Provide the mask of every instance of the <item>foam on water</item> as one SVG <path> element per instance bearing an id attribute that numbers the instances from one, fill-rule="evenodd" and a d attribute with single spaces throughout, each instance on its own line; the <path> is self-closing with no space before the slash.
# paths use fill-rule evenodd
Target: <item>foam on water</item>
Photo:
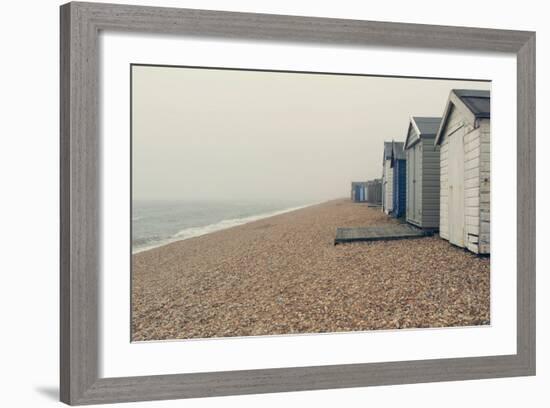
<path id="1" fill-rule="evenodd" d="M 238 218 L 227 219 L 211 224 L 203 226 L 186 228 L 181 230 L 169 237 L 141 247 L 132 249 L 132 253 L 134 254 L 162 246 L 175 242 L 197 237 L 211 233 L 223 230 L 278 215 L 294 211 L 314 205 L 319 203 L 314 203 L 312 204 L 302 205 L 281 210 L 273 211 L 260 214 Z M 138 217 L 133 220 L 141 218 L 142 217 Z"/>

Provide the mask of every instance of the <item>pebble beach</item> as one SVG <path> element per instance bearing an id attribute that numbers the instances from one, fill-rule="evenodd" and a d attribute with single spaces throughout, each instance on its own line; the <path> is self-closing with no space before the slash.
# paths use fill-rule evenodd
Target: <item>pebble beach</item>
<path id="1" fill-rule="evenodd" d="M 478 256 L 453 246 L 438 236 L 392 241 L 363 242 L 334 245 L 336 227 L 356 227 L 399 222 L 365 203 L 354 203 L 347 199 L 339 199 L 308 207 L 205 235 L 176 242 L 132 255 L 132 341 L 248 336 L 438 327 L 485 325 L 490 324 L 490 259 Z"/>

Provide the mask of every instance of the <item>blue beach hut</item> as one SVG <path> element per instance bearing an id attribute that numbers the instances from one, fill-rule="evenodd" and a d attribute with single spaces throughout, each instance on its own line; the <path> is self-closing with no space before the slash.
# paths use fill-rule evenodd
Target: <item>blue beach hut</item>
<path id="1" fill-rule="evenodd" d="M 352 182 L 351 189 L 351 200 L 355 202 L 366 202 L 367 200 L 366 182 Z"/>
<path id="2" fill-rule="evenodd" d="M 393 169 L 393 203 L 392 216 L 399 218 L 405 216 L 406 212 L 406 158 L 404 150 L 404 142 L 392 142 L 391 168 Z"/>

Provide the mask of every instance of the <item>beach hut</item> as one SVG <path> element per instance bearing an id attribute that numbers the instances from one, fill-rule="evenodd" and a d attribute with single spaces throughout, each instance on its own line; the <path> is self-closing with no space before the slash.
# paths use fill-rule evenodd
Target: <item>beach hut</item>
<path id="1" fill-rule="evenodd" d="M 365 202 L 367 201 L 366 192 L 367 194 L 366 187 L 367 182 L 352 182 L 351 185 L 351 200 L 355 202 Z"/>
<path id="2" fill-rule="evenodd" d="M 393 206 L 393 170 L 391 166 L 392 142 L 384 142 L 383 162 L 382 185 L 382 210 L 387 214 L 391 213 Z"/>
<path id="3" fill-rule="evenodd" d="M 382 184 L 381 179 L 375 179 L 367 182 L 366 188 L 367 190 L 367 199 L 368 203 L 376 205 L 381 205 L 382 197 Z"/>
<path id="4" fill-rule="evenodd" d="M 481 90 L 451 90 L 435 140 L 435 145 L 440 146 L 440 236 L 455 245 L 466 248 L 477 254 L 490 254 L 490 92 Z"/>
<path id="5" fill-rule="evenodd" d="M 441 121 L 441 117 L 411 117 L 404 146 L 407 164 L 406 221 L 421 228 L 435 230 L 439 229 L 440 207 L 440 159 L 439 146 L 434 146 L 435 138 Z"/>
<path id="6" fill-rule="evenodd" d="M 392 214 L 396 219 L 405 216 L 406 208 L 406 160 L 404 150 L 404 142 L 392 142 L 392 152 L 390 164 L 393 171 L 393 185 L 392 192 L 393 196 L 392 203 L 393 203 Z"/>

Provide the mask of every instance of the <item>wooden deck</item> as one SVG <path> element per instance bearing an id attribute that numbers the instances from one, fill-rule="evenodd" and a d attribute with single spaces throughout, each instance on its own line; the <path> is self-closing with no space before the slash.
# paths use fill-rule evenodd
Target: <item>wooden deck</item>
<path id="1" fill-rule="evenodd" d="M 337 228 L 334 244 L 364 241 L 390 240 L 423 237 L 433 235 L 433 232 L 423 230 L 408 224 L 389 224 L 387 225 L 373 226 L 367 227 Z"/>

